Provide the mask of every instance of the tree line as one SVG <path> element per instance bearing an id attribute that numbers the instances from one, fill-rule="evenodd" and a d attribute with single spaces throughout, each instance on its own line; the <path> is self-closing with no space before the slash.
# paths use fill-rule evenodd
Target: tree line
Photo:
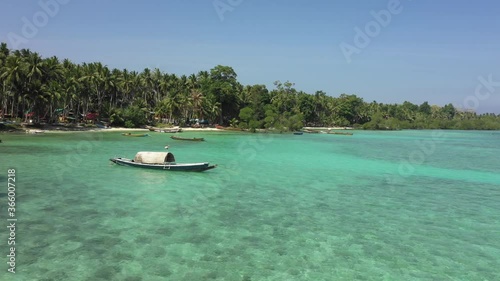
<path id="1" fill-rule="evenodd" d="M 238 82 L 236 73 L 232 67 L 219 65 L 208 71 L 202 71 L 188 76 L 165 73 L 156 68 L 152 70 L 147 68 L 140 72 L 110 68 L 99 62 L 76 64 L 67 59 L 61 61 L 58 57 L 43 58 L 37 53 L 27 49 L 9 50 L 6 43 L 0 43 L 0 119 L 10 118 L 27 121 L 54 123 L 63 120 L 74 122 L 98 119 L 107 121 L 116 126 L 136 127 L 161 123 L 188 125 L 195 120 L 206 120 L 211 124 L 227 125 L 253 130 L 264 128 L 282 131 L 299 129 L 305 126 L 353 126 L 358 128 L 384 130 L 407 129 L 500 129 L 500 116 L 493 114 L 478 114 L 456 108 L 451 104 L 443 106 L 431 105 L 427 102 L 418 105 L 407 101 L 401 104 L 388 104 L 368 102 L 353 94 L 342 94 L 336 98 L 321 91 L 308 93 L 295 89 L 293 83 L 276 81 L 271 91 L 264 85 L 243 85 Z"/>

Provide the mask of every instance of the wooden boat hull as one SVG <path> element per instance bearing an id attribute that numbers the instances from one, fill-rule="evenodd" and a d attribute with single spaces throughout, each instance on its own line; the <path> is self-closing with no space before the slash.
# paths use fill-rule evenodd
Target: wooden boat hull
<path id="1" fill-rule="evenodd" d="M 240 128 L 230 127 L 223 127 L 225 126 L 216 125 L 215 128 L 220 130 L 231 131 L 242 131 L 244 130 Z"/>
<path id="2" fill-rule="evenodd" d="M 204 138 L 182 138 L 184 137 L 171 136 L 172 139 L 177 140 L 192 141 L 204 141 Z"/>
<path id="3" fill-rule="evenodd" d="M 353 133 L 341 132 L 328 132 L 328 134 L 342 135 L 346 135 L 351 136 L 353 135 Z"/>
<path id="4" fill-rule="evenodd" d="M 243 131 L 243 129 L 239 128 L 229 127 L 227 127 L 222 130 L 233 131 Z"/>
<path id="5" fill-rule="evenodd" d="M 26 130 L 26 133 L 31 134 L 42 134 L 45 132 L 41 130 Z"/>
<path id="6" fill-rule="evenodd" d="M 119 165 L 149 169 L 157 170 L 174 171 L 187 171 L 200 172 L 212 169 L 218 166 L 216 165 L 211 165 L 207 162 L 199 163 L 173 163 L 151 164 L 147 164 L 134 162 L 132 159 L 118 157 L 116 158 L 111 158 L 110 161 Z"/>
<path id="7" fill-rule="evenodd" d="M 165 133 L 175 133 L 182 132 L 182 129 L 166 129 L 162 131 Z"/>
<path id="8" fill-rule="evenodd" d="M 312 134 L 317 134 L 321 132 L 314 130 L 313 130 L 302 130 L 302 132 Z"/>
<path id="9" fill-rule="evenodd" d="M 134 134 L 126 133 L 122 133 L 122 136 L 133 137 L 146 137 L 150 135 L 148 134 Z"/>
<path id="10" fill-rule="evenodd" d="M 98 123 L 95 124 L 97 128 L 104 129 L 109 129 L 109 126 L 107 125 L 102 124 Z"/>

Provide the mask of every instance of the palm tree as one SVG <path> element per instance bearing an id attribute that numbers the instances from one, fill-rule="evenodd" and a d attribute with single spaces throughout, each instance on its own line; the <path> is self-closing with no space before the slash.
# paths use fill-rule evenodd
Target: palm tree
<path id="1" fill-rule="evenodd" d="M 28 50 L 25 54 L 25 59 L 27 63 L 27 74 L 28 82 L 30 82 L 37 79 L 41 79 L 42 75 L 43 75 L 44 61 L 39 54 L 35 52 L 33 53 L 29 51 Z"/>
<path id="2" fill-rule="evenodd" d="M 220 115 L 221 110 L 221 106 L 220 102 L 213 100 L 208 100 L 207 98 L 206 102 L 207 100 L 206 108 L 205 106 L 206 111 L 205 111 L 208 116 L 208 117 L 210 120 L 212 122 L 217 119 Z"/>
<path id="3" fill-rule="evenodd" d="M 120 104 L 120 107 L 122 110 L 124 105 L 129 103 L 131 99 L 131 95 L 133 86 L 133 74 L 128 72 L 125 68 L 117 78 L 117 86 L 120 90 L 121 94 L 121 98 L 116 97 L 116 102 Z"/>
<path id="4" fill-rule="evenodd" d="M 187 79 L 187 87 L 191 90 L 199 89 L 198 78 L 195 74 L 191 74 Z"/>
<path id="5" fill-rule="evenodd" d="M 117 106 L 118 99 L 119 93 L 119 78 L 121 75 L 121 71 L 115 68 L 111 71 L 111 72 L 108 78 L 107 89 L 109 100 L 110 109 L 118 107 Z"/>
<path id="6" fill-rule="evenodd" d="M 155 68 L 152 74 L 152 85 L 151 90 L 153 95 L 153 99 L 151 100 L 152 106 L 153 106 L 159 103 L 162 97 L 161 96 L 162 90 L 161 92 L 162 86 L 163 75 L 161 72 L 158 68 Z"/>
<path id="7" fill-rule="evenodd" d="M 196 115 L 197 118 L 202 119 L 203 119 L 203 110 L 204 98 L 203 94 L 199 91 L 195 90 L 192 90 L 190 100 L 193 111 Z"/>
<path id="8" fill-rule="evenodd" d="M 4 111 L 8 112 L 9 100 L 10 102 L 10 113 L 12 117 L 17 117 L 17 113 L 19 108 L 19 99 L 22 95 L 26 72 L 27 66 L 25 62 L 20 55 L 19 50 L 13 54 L 7 57 L 4 65 L 2 69 L 1 68 L 0 79 L 2 82 L 2 90 L 5 96 L 4 99 Z"/>

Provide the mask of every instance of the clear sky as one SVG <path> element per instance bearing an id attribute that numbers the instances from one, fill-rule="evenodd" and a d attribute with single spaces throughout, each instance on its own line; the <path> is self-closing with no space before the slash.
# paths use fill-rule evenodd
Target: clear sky
<path id="1" fill-rule="evenodd" d="M 333 97 L 344 93 L 357 95 L 369 102 L 399 103 L 406 100 L 419 104 L 427 100 L 432 104 L 443 105 L 450 102 L 457 106 L 475 106 L 478 112 L 500 112 L 500 1 L 492 0 L 400 0 L 399 5 L 397 0 L 216 0 L 156 0 L 130 1 L 108 0 L 67 0 L 15 1 L 1 0 L 0 21 L 0 41 L 7 42 L 10 48 L 28 48 L 43 55 L 69 59 L 76 63 L 100 61 L 112 68 L 135 70 L 158 67 L 165 72 L 188 75 L 221 64 L 233 67 L 238 75 L 238 80 L 244 84 L 264 84 L 273 89 L 272 83 L 277 80 L 294 82 L 296 89 L 311 93 L 321 89 Z M 47 11 L 39 3 L 52 3 Z M 491 83 L 483 87 L 478 77 Z M 35 32 L 26 26 L 31 24 L 36 28 Z M 376 20 L 373 12 L 383 15 Z M 350 56 L 345 55 L 346 50 L 353 52 Z"/>

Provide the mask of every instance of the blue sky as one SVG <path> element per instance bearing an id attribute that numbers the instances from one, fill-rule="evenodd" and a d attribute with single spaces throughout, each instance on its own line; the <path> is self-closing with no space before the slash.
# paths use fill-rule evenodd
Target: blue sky
<path id="1" fill-rule="evenodd" d="M 331 0 L 304 1 L 296 0 L 167 0 L 148 1 L 86 0 L 3 1 L 0 13 L 0 41 L 8 43 L 10 48 L 29 48 L 43 55 L 69 59 L 76 63 L 100 61 L 112 68 L 135 70 L 157 67 L 166 72 L 187 75 L 211 68 L 219 64 L 232 66 L 238 75 L 238 80 L 244 84 L 264 84 L 273 89 L 272 83 L 277 80 L 294 82 L 297 89 L 312 93 L 320 89 L 335 97 L 343 93 L 358 95 L 368 102 L 400 103 L 406 100 L 419 104 L 427 100 L 432 104 L 443 105 L 450 102 L 457 106 L 475 106 L 478 112 L 500 112 L 500 16 L 500 2 L 493 0 L 462 1 L 400 0 L 399 5 L 393 4 L 398 0 L 373 0 L 369 1 Z M 366 33 L 366 26 L 375 28 L 378 24 L 379 30 L 371 29 L 370 44 L 360 45 L 355 43 L 356 27 Z M 382 10 L 392 16 L 383 26 L 371 14 Z M 58 3 L 58 11 L 48 15 L 39 3 Z M 342 43 L 357 48 L 348 61 L 341 48 Z M 23 16 L 37 28 L 37 32 L 27 33 Z M 479 77 L 492 81 L 490 86 L 482 86 Z M 13 34 L 26 39 L 17 43 L 12 40 Z M 42 13 L 47 15 L 45 25 Z"/>

